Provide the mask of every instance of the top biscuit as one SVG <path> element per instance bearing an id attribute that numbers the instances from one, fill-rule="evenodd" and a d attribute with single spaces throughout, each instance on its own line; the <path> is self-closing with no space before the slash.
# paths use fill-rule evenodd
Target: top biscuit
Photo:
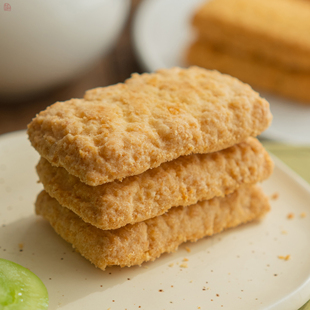
<path id="1" fill-rule="evenodd" d="M 301 0 L 214 0 L 212 1 L 206 1 L 199 9 L 194 17 L 193 22 L 194 26 L 198 29 L 201 36 L 208 41 L 220 46 L 224 45 L 228 46 L 230 51 L 242 55 L 246 53 L 252 53 L 254 58 L 264 59 L 274 65 L 275 63 L 291 70 L 309 71 L 310 67 L 310 2 Z"/>
<path id="2" fill-rule="evenodd" d="M 160 70 L 152 74 L 134 75 L 124 83 L 102 88 L 98 88 L 87 91 L 83 99 L 73 99 L 63 102 L 57 102 L 37 115 L 28 126 L 28 132 L 31 143 L 45 159 L 54 165 L 63 167 L 71 174 L 80 178 L 82 182 L 94 186 L 141 173 L 180 156 L 195 153 L 207 153 L 221 150 L 243 141 L 249 136 L 257 136 L 269 126 L 272 118 L 267 101 L 263 99 L 247 85 L 232 77 L 197 67 L 186 69 L 176 68 Z"/>

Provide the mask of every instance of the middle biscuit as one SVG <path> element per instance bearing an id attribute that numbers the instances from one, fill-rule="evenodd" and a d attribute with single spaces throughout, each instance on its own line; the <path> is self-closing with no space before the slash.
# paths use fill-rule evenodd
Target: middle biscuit
<path id="1" fill-rule="evenodd" d="M 187 206 L 202 200 L 207 200 L 216 197 L 221 197 L 233 192 L 242 184 L 254 184 L 267 178 L 272 174 L 273 164 L 269 156 L 257 139 L 249 138 L 243 142 L 224 150 L 213 153 L 184 156 L 138 175 L 125 178 L 123 181 L 116 181 L 94 187 L 84 184 L 76 177 L 71 175 L 63 168 L 54 167 L 42 157 L 37 167 L 38 175 L 45 189 L 51 197 L 55 198 L 61 205 L 71 210 L 81 217 L 84 221 L 104 230 L 114 229 L 146 220 L 162 214 L 174 206 Z"/>

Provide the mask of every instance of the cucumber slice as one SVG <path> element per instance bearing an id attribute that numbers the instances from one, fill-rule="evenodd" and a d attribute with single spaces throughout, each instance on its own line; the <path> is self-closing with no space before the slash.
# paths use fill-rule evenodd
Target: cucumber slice
<path id="1" fill-rule="evenodd" d="M 43 310 L 48 308 L 48 293 L 46 288 L 42 281 L 33 273 L 27 269 L 13 262 L 0 258 L 0 310 Z"/>

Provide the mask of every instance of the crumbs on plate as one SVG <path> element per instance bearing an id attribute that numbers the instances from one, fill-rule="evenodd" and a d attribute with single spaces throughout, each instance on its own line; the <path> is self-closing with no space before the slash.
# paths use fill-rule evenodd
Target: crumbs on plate
<path id="1" fill-rule="evenodd" d="M 287 216 L 288 219 L 293 219 L 295 217 L 294 213 L 289 213 Z"/>
<path id="2" fill-rule="evenodd" d="M 273 200 L 277 200 L 279 198 L 279 194 L 280 193 L 276 192 L 275 193 L 271 195 L 270 199 Z"/>

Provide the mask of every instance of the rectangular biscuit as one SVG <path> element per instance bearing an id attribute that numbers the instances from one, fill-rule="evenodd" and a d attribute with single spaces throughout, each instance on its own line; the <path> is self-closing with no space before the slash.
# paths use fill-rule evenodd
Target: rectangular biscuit
<path id="1" fill-rule="evenodd" d="M 64 102 L 58 102 L 37 115 L 28 126 L 28 132 L 31 143 L 42 156 L 55 166 L 62 167 L 88 185 L 95 186 L 141 173 L 151 168 L 158 167 L 161 163 L 173 160 L 183 155 L 214 152 L 231 146 L 244 140 L 249 136 L 257 136 L 269 126 L 272 118 L 267 101 L 263 99 L 247 85 L 229 76 L 196 67 L 186 69 L 176 68 L 160 70 L 156 73 L 139 75 L 135 74 L 123 84 L 87 91 L 83 99 L 74 99 Z"/>
<path id="2" fill-rule="evenodd" d="M 285 70 L 282 68 L 265 62 L 261 59 L 253 58 L 249 55 L 248 56 L 240 57 L 235 54 L 231 53 L 229 49 L 225 49 L 211 44 L 206 41 L 198 40 L 190 46 L 187 55 L 187 60 L 188 64 L 193 65 L 193 64 L 210 69 L 215 69 L 225 73 L 230 74 L 258 89 L 265 90 L 299 101 L 305 104 L 310 104 L 310 94 L 309 90 L 310 80 L 310 72 L 301 72 Z"/>
<path id="3" fill-rule="evenodd" d="M 115 265 L 125 266 L 140 265 L 144 262 L 154 260 L 163 253 L 175 251 L 181 243 L 188 241 L 195 241 L 200 238 L 211 235 L 253 220 L 263 216 L 269 209 L 268 200 L 257 186 L 244 186 L 228 196 L 205 201 L 186 207 L 174 207 L 163 215 L 132 225 L 127 225 L 116 230 L 102 230 L 86 223 L 70 210 L 61 206 L 56 200 L 52 198 L 44 191 L 39 194 L 36 204 L 36 212 L 48 220 L 57 233 L 68 242 L 82 255 L 98 267 L 103 270 L 108 266 Z"/>
<path id="4" fill-rule="evenodd" d="M 202 38 L 214 45 L 224 45 L 229 49 L 231 53 L 235 53 L 240 57 L 249 53 L 258 58 L 263 58 L 268 63 L 272 65 L 276 64 L 289 70 L 309 72 L 310 68 L 310 2 L 302 0 L 213 0 L 207 2 L 199 8 L 193 19 L 193 23 Z"/>
<path id="5" fill-rule="evenodd" d="M 81 182 L 78 178 L 71 175 L 63 168 L 53 167 L 46 159 L 42 158 L 37 166 L 37 172 L 46 192 L 63 206 L 67 207 L 81 217 L 84 221 L 104 230 L 113 229 L 145 220 L 162 214 L 172 207 L 177 206 L 185 206 L 193 204 L 200 200 L 208 200 L 216 196 L 224 196 L 234 191 L 242 184 L 254 184 L 267 178 L 271 175 L 273 168 L 272 160 L 258 140 L 250 137 L 245 141 L 229 148 L 215 153 L 184 156 L 170 162 L 164 163 L 158 167 L 147 171 L 139 175 L 126 178 L 121 182 L 115 181 L 94 187 Z"/>

